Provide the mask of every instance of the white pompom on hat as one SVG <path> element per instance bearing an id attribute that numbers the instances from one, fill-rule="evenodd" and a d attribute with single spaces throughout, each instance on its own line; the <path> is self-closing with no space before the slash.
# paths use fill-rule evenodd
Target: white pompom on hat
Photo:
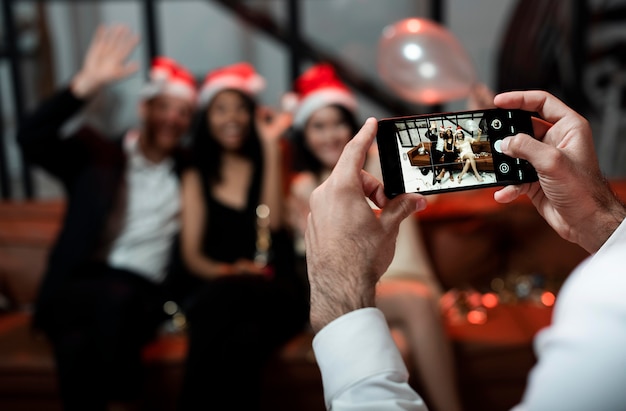
<path id="1" fill-rule="evenodd" d="M 148 78 L 140 92 L 140 98 L 143 100 L 148 100 L 158 96 L 165 95 L 172 96 L 188 100 L 191 105 L 195 107 L 197 96 L 197 91 L 195 78 L 187 69 L 169 57 L 158 56 L 152 60 Z"/>
<path id="2" fill-rule="evenodd" d="M 231 65 L 222 67 L 211 71 L 206 75 L 200 90 L 198 101 L 199 106 L 206 106 L 220 92 L 226 90 L 236 90 L 252 97 L 256 95 L 265 88 L 265 79 L 259 75 L 251 64 L 244 62 L 240 62 Z"/>
<path id="3" fill-rule="evenodd" d="M 355 115 L 358 108 L 357 100 L 345 84 L 340 80 L 332 66 L 327 63 L 321 63 L 311 67 L 300 76 L 294 83 L 294 92 L 290 93 L 283 97 L 283 108 L 294 113 L 293 124 L 295 128 L 303 128 L 310 116 L 317 110 L 323 107 L 331 105 L 338 105 L 344 107 Z"/>

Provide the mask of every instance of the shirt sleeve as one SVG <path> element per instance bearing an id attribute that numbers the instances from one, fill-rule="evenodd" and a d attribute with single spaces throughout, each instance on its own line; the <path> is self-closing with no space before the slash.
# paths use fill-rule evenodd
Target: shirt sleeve
<path id="1" fill-rule="evenodd" d="M 390 333 L 387 323 L 381 311 L 375 308 L 364 308 L 347 314 L 335 320 L 322 329 L 314 338 L 313 347 L 322 376 L 326 406 L 330 411 L 409 410 L 428 411 L 422 399 L 408 384 L 408 371 Z"/>
<path id="2" fill-rule="evenodd" d="M 623 409 L 626 402 L 626 285 L 626 272 L 624 268 L 624 247 L 626 243 L 626 223 L 623 222 L 598 252 L 583 262 L 569 277 L 559 292 L 551 326 L 540 332 L 535 340 L 535 349 L 538 360 L 530 375 L 522 402 L 514 411 L 549 411 L 556 410 L 581 411 L 585 410 L 604 411 Z"/>
<path id="3" fill-rule="evenodd" d="M 64 180 L 71 177 L 79 165 L 86 162 L 87 152 L 85 145 L 74 140 L 78 139 L 65 139 L 62 132 L 63 125 L 79 112 L 86 105 L 86 100 L 80 99 L 73 95 L 68 85 L 43 101 L 33 112 L 27 114 L 20 123 L 17 133 L 17 141 L 28 161 L 41 167 L 50 173 Z"/>

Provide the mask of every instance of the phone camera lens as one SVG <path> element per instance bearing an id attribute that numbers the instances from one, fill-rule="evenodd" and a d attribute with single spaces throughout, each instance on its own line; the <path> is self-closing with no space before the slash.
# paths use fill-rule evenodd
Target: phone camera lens
<path id="1" fill-rule="evenodd" d="M 492 128 L 496 130 L 498 130 L 502 127 L 502 123 L 499 119 L 495 118 L 497 119 L 492 120 L 491 125 Z"/>

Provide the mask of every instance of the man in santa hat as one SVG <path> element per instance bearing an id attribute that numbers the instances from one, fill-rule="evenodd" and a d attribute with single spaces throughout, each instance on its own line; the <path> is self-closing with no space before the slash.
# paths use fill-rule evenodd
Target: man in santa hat
<path id="1" fill-rule="evenodd" d="M 195 81 L 188 71 L 171 59 L 159 58 L 154 60 L 148 81 L 140 93 L 139 115 L 142 123 L 117 141 L 105 138 L 89 127 L 84 127 L 66 138 L 62 137 L 62 126 L 83 108 L 90 99 L 106 86 L 129 76 L 137 70 L 137 64 L 127 62 L 139 39 L 124 25 L 98 28 L 81 67 L 68 85 L 39 106 L 20 126 L 17 139 L 28 160 L 40 166 L 60 180 L 67 193 L 67 212 L 56 243 L 51 251 L 45 275 L 35 306 L 34 326 L 44 331 L 53 347 L 64 410 L 105 410 L 112 406 L 134 404 L 142 387 L 140 352 L 144 344 L 151 339 L 165 317 L 162 306 L 167 299 L 164 284 L 174 240 L 179 228 L 179 173 L 185 165 L 184 155 L 178 144 L 190 125 L 196 101 Z"/>

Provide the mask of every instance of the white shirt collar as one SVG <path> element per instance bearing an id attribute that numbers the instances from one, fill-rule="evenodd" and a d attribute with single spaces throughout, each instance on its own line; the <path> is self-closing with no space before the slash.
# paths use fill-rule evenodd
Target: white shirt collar
<path id="1" fill-rule="evenodd" d="M 123 149 L 127 156 L 129 161 L 128 164 L 133 169 L 147 169 L 162 168 L 170 171 L 174 166 L 174 160 L 169 156 L 159 163 L 155 163 L 145 157 L 141 151 L 139 146 L 140 130 L 129 130 L 124 137 L 123 144 Z"/>

